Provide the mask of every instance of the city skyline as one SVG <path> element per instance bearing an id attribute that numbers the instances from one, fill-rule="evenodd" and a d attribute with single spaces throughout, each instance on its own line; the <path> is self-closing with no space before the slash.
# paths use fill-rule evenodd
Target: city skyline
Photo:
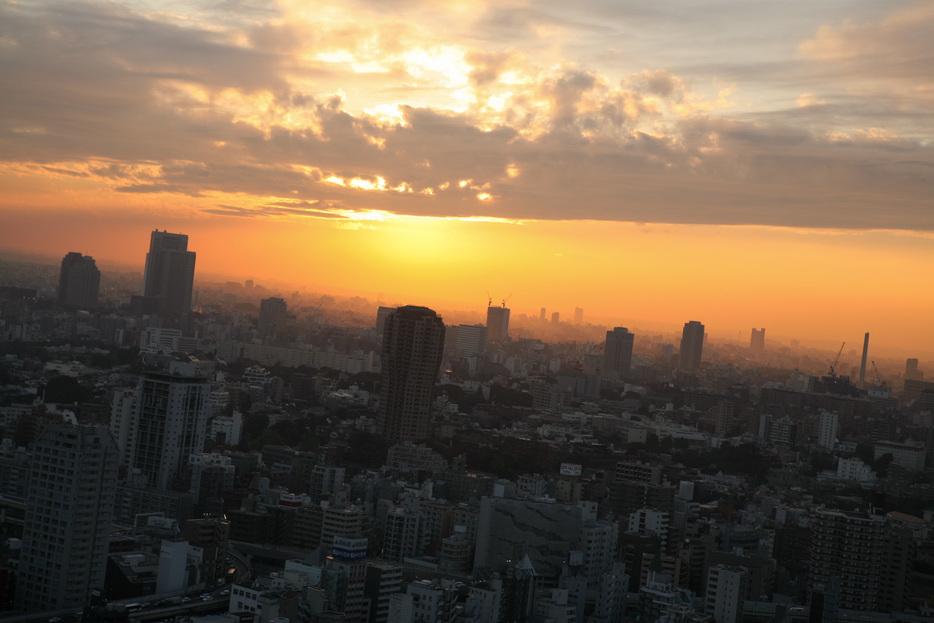
<path id="1" fill-rule="evenodd" d="M 696 316 L 716 333 L 766 326 L 770 335 L 853 342 L 867 330 L 878 348 L 909 350 L 934 341 L 930 317 L 934 296 L 919 287 L 918 276 L 934 271 L 931 76 L 926 43 L 934 9 L 922 2 L 856 2 L 817 7 L 805 2 L 635 3 L 622 7 L 593 3 L 407 3 L 393 9 L 361 0 L 320 5 L 312 15 L 299 3 L 258 3 L 219 10 L 213 3 L 3 4 L 0 19 L 11 26 L 0 42 L 3 80 L 18 87 L 0 105 L 0 248 L 58 256 L 76 249 L 101 261 L 137 264 L 141 234 L 155 228 L 186 232 L 198 254 L 198 272 L 302 283 L 322 292 L 392 293 L 395 300 L 437 306 L 440 300 L 472 307 L 490 291 L 528 315 L 543 306 L 569 319 L 576 306 L 611 325 L 642 318 L 676 325 Z"/>

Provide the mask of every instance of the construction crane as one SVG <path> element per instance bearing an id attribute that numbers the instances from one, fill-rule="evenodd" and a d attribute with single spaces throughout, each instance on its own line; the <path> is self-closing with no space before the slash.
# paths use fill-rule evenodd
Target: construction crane
<path id="1" fill-rule="evenodd" d="M 886 381 L 884 380 L 879 372 L 874 360 L 871 361 L 873 371 L 876 378 L 876 383 L 882 387 L 886 387 Z"/>
<path id="2" fill-rule="evenodd" d="M 488 296 L 488 307 L 491 307 L 492 305 L 492 298 L 489 293 L 489 291 L 487 292 Z"/>
<path id="3" fill-rule="evenodd" d="M 830 369 L 829 374 L 832 378 L 837 376 L 836 370 L 836 366 L 838 365 L 843 349 L 845 346 L 845 340 L 839 350 L 834 360 L 830 365 Z"/>
<path id="4" fill-rule="evenodd" d="M 504 308 L 506 307 L 506 303 L 511 296 L 512 294 L 511 292 L 506 298 L 502 300 L 502 307 Z"/>

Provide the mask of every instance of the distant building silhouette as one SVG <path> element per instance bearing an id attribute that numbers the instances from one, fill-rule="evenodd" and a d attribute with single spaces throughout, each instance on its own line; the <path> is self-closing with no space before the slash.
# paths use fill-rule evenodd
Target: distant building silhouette
<path id="1" fill-rule="evenodd" d="M 631 366 L 634 337 L 625 327 L 616 327 L 611 331 L 607 331 L 606 335 L 604 353 L 603 378 L 610 380 L 616 380 L 630 371 Z"/>
<path id="2" fill-rule="evenodd" d="M 574 324 L 582 324 L 583 320 L 583 315 L 584 311 L 583 308 L 575 307 L 574 314 Z"/>
<path id="3" fill-rule="evenodd" d="M 188 250 L 188 235 L 156 231 L 151 234 L 150 249 L 146 257 L 143 296 L 152 299 L 155 310 L 161 313 L 181 313 L 190 311 L 191 303 L 196 254 Z"/>
<path id="4" fill-rule="evenodd" d="M 261 300 L 258 328 L 263 335 L 270 336 L 279 334 L 285 330 L 288 313 L 288 308 L 286 303 L 282 298 L 274 297 Z"/>
<path id="5" fill-rule="evenodd" d="M 919 360 L 916 358 L 908 358 L 906 361 L 905 380 L 923 380 L 924 375 L 922 371 L 919 370 Z"/>
<path id="6" fill-rule="evenodd" d="M 84 607 L 90 590 L 103 589 L 108 552 L 117 473 L 117 448 L 109 431 L 103 426 L 77 426 L 65 424 L 50 424 L 33 446 L 17 587 L 17 606 L 28 612 Z"/>
<path id="7" fill-rule="evenodd" d="M 508 333 L 510 313 L 510 309 L 505 307 L 499 307 L 489 306 L 487 313 L 487 338 L 489 344 L 502 344 L 508 341 Z"/>
<path id="8" fill-rule="evenodd" d="M 696 370 L 700 369 L 703 345 L 704 343 L 704 332 L 705 328 L 703 324 L 697 321 L 690 321 L 684 325 L 680 347 L 680 367 L 689 370 Z"/>
<path id="9" fill-rule="evenodd" d="M 542 307 L 540 311 L 540 315 L 539 318 L 542 322 L 546 320 L 546 308 Z"/>
<path id="10" fill-rule="evenodd" d="M 753 353 L 758 354 L 764 352 L 765 348 L 765 328 L 758 329 L 752 328 L 751 330 L 750 349 Z"/>
<path id="11" fill-rule="evenodd" d="M 99 294 L 100 272 L 92 256 L 85 256 L 80 253 L 68 252 L 62 260 L 58 294 L 58 303 L 68 308 L 83 309 L 91 309 L 96 306 Z"/>
<path id="12" fill-rule="evenodd" d="M 560 321 L 560 312 L 556 311 L 557 312 L 553 312 L 551 318 L 551 322 L 554 324 L 558 324 Z"/>
<path id="13" fill-rule="evenodd" d="M 433 311 L 425 307 L 405 306 L 397 309 L 386 318 L 382 344 L 382 378 L 378 422 L 380 433 L 391 440 L 419 440 L 427 437 L 432 394 L 442 360 L 445 330 L 442 319 Z"/>

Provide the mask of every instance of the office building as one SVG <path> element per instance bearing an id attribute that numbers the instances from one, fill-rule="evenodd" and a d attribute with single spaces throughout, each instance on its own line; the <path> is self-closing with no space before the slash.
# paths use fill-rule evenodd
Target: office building
<path id="1" fill-rule="evenodd" d="M 132 436 L 134 444 L 130 462 L 132 479 L 134 483 L 153 488 L 187 490 L 190 483 L 190 471 L 189 458 L 192 454 L 200 455 L 203 450 L 209 407 L 210 382 L 205 378 L 149 372 L 140 381 L 137 392 L 136 432 Z"/>
<path id="2" fill-rule="evenodd" d="M 159 312 L 168 314 L 188 312 L 191 307 L 192 293 L 196 254 L 188 250 L 188 235 L 176 234 L 156 230 L 151 233 L 150 249 L 146 257 L 144 276 L 143 296 L 151 301 L 152 306 Z"/>
<path id="3" fill-rule="evenodd" d="M 759 354 L 765 351 L 765 328 L 757 329 L 753 328 L 751 329 L 750 350 L 755 354 Z"/>
<path id="4" fill-rule="evenodd" d="M 477 355 L 485 350 L 488 340 L 488 329 L 483 325 L 463 325 L 446 327 L 445 336 L 445 348 L 456 357 L 469 357 Z"/>
<path id="5" fill-rule="evenodd" d="M 281 334 L 285 330 L 288 313 L 288 308 L 286 303 L 282 298 L 274 297 L 261 300 L 258 326 L 259 332 L 266 336 L 273 336 Z"/>
<path id="6" fill-rule="evenodd" d="M 92 256 L 84 256 L 80 253 L 70 252 L 62 259 L 58 295 L 58 303 L 63 306 L 74 309 L 91 309 L 96 306 L 99 293 L 100 273 Z"/>
<path id="7" fill-rule="evenodd" d="M 603 368 L 603 378 L 610 380 L 618 380 L 630 371 L 631 366 L 634 337 L 626 328 L 617 327 L 606 333 Z"/>
<path id="8" fill-rule="evenodd" d="M 718 623 L 741 623 L 743 619 L 743 608 L 746 597 L 747 571 L 742 567 L 734 567 L 718 564 L 710 567 L 707 580 L 705 612 L 709 615 Z"/>
<path id="9" fill-rule="evenodd" d="M 504 306 L 500 307 L 489 306 L 487 313 L 487 323 L 486 321 L 488 343 L 491 344 L 501 345 L 508 341 L 508 331 L 509 325 L 510 309 Z"/>
<path id="10" fill-rule="evenodd" d="M 680 347 L 680 367 L 687 370 L 699 370 L 701 366 L 701 360 L 704 341 L 704 334 L 705 328 L 703 324 L 697 321 L 690 321 L 684 325 Z"/>
<path id="11" fill-rule="evenodd" d="M 583 315 L 584 311 L 583 308 L 575 307 L 574 314 L 574 324 L 583 324 Z"/>
<path id="12" fill-rule="evenodd" d="M 379 431 L 387 438 L 394 441 L 405 440 L 413 441 L 426 438 L 431 414 L 431 397 L 442 359 L 445 329 L 442 319 L 433 311 L 425 307 L 405 306 L 398 309 L 386 319 L 382 347 L 382 377 L 378 421 Z"/>
<path id="13" fill-rule="evenodd" d="M 105 427 L 50 424 L 33 446 L 17 587 L 17 607 L 29 612 L 83 607 L 90 591 L 103 588 L 106 568 L 117 472 L 117 448 L 109 431 Z"/>
<path id="14" fill-rule="evenodd" d="M 919 360 L 916 358 L 906 358 L 905 380 L 923 380 L 924 373 L 919 370 Z"/>

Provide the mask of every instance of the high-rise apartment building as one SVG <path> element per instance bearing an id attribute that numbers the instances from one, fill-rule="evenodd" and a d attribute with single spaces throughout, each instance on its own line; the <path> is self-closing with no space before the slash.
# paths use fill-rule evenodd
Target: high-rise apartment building
<path id="1" fill-rule="evenodd" d="M 489 306 L 487 313 L 487 335 L 488 343 L 500 345 L 505 343 L 508 339 L 508 331 L 509 325 L 510 309 L 504 306 L 500 307 Z"/>
<path id="2" fill-rule="evenodd" d="M 58 294 L 58 303 L 64 307 L 79 309 L 90 309 L 96 306 L 99 294 L 100 272 L 92 256 L 85 256 L 80 253 L 68 252 L 62 260 Z"/>
<path id="3" fill-rule="evenodd" d="M 758 329 L 752 328 L 751 330 L 750 349 L 752 352 L 758 354 L 764 352 L 765 348 L 765 328 Z"/>
<path id="4" fill-rule="evenodd" d="M 103 588 L 108 551 L 117 471 L 117 450 L 110 432 L 105 427 L 50 424 L 33 446 L 17 588 L 17 606 L 29 612 L 82 607 L 91 590 Z"/>
<path id="5" fill-rule="evenodd" d="M 701 360 L 704 341 L 704 334 L 705 328 L 703 324 L 697 321 L 690 321 L 684 325 L 680 346 L 680 367 L 687 370 L 699 370 L 701 365 Z"/>
<path id="6" fill-rule="evenodd" d="M 386 319 L 382 345 L 382 377 L 378 421 L 380 433 L 391 440 L 419 440 L 427 437 L 432 393 L 442 360 L 445 329 L 442 319 L 433 311 L 425 307 L 405 306 L 399 308 Z"/>
<path id="7" fill-rule="evenodd" d="M 183 376 L 150 372 L 141 379 L 137 392 L 136 432 L 132 436 L 134 444 L 130 462 L 133 479 L 139 478 L 144 486 L 163 489 L 182 488 L 187 491 L 189 484 L 188 475 L 190 454 L 202 454 L 206 430 L 206 425 L 210 410 L 208 399 L 212 387 L 206 378 Z"/>
<path id="8" fill-rule="evenodd" d="M 829 510 L 817 510 L 810 523 L 812 530 L 808 584 L 809 597 L 816 592 L 839 588 L 839 594 L 834 596 L 838 601 L 840 609 L 864 611 L 883 610 L 899 610 L 905 606 L 912 556 L 910 531 L 884 517 L 864 513 Z"/>
<path id="9" fill-rule="evenodd" d="M 282 298 L 276 297 L 272 297 L 261 300 L 258 327 L 260 332 L 264 335 L 270 336 L 278 334 L 285 330 L 288 314 L 288 307 L 286 303 Z"/>
<path id="10" fill-rule="evenodd" d="M 188 250 L 188 235 L 156 231 L 151 234 L 150 249 L 146 256 L 143 295 L 153 300 L 156 310 L 162 313 L 182 313 L 190 310 L 191 303 L 196 254 Z"/>
<path id="11" fill-rule="evenodd" d="M 631 365 L 634 340 L 634 335 L 625 328 L 617 327 L 606 333 L 603 368 L 604 378 L 611 380 L 617 380 L 630 371 Z"/>

